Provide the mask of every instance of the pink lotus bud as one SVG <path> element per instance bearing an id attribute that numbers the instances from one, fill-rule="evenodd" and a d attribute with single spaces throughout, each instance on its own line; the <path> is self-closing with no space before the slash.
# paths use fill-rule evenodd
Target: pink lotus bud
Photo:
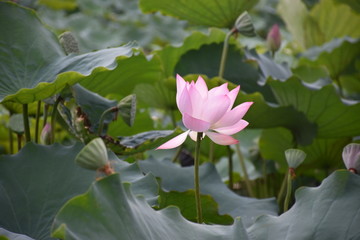
<path id="1" fill-rule="evenodd" d="M 281 44 L 281 35 L 279 30 L 279 26 L 276 24 L 272 26 L 272 27 L 268 33 L 267 38 L 267 44 L 270 51 L 275 52 L 280 48 Z"/>
<path id="2" fill-rule="evenodd" d="M 344 147 L 342 155 L 345 165 L 348 170 L 353 172 L 356 173 L 360 173 L 360 144 L 352 143 Z"/>
<path id="3" fill-rule="evenodd" d="M 41 137 L 40 135 L 41 141 L 42 143 L 47 145 L 51 144 L 52 138 L 52 128 L 50 123 L 46 123 L 46 124 L 43 129 L 41 133 Z"/>
<path id="4" fill-rule="evenodd" d="M 182 144 L 186 139 L 188 135 L 194 140 L 196 140 L 197 133 L 203 133 L 203 137 L 207 136 L 214 142 L 220 145 L 228 145 L 237 144 L 238 140 L 230 136 L 244 129 L 249 123 L 242 119 L 252 104 L 254 102 L 245 102 L 235 107 L 233 105 L 240 89 L 240 85 L 230 91 L 227 83 L 209 90 L 203 78 L 199 76 L 196 82 L 192 81 L 191 83 L 185 81 L 181 76 L 177 75 L 177 90 L 176 101 L 179 109 L 183 117 L 182 120 L 184 125 L 188 130 L 163 144 L 157 149 L 167 149 L 174 148 Z"/>

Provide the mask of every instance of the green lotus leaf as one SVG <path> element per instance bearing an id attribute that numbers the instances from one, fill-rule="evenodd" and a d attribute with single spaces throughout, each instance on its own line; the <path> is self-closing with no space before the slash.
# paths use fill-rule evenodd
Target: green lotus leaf
<path id="1" fill-rule="evenodd" d="M 351 23 L 356 23 L 360 22 L 360 15 L 351 9 L 353 8 L 337 0 L 326 0 L 320 1 L 309 11 L 301 0 L 280 0 L 278 7 L 278 11 L 286 23 L 287 27 L 301 47 L 305 49 L 314 46 L 321 45 L 332 40 L 335 38 L 341 38 L 347 36 L 352 38 L 356 38 L 360 37 L 360 30 L 357 26 L 357 24 L 348 24 Z"/>
<path id="2" fill-rule="evenodd" d="M 9 24 L 1 24 L 0 29 L 1 34 L 0 41 L 1 42 L 0 51 L 0 88 L 4 90 L 0 92 L 0 102 L 10 101 L 23 104 L 31 103 L 38 100 L 42 100 L 51 96 L 61 91 L 65 86 L 75 84 L 84 78 L 84 75 L 91 75 L 98 72 L 107 71 L 116 67 L 121 58 L 132 56 L 134 44 L 129 44 L 121 47 L 109 49 L 78 55 L 72 54 L 66 57 L 55 35 L 45 27 L 32 10 L 22 7 L 10 2 L 0 2 L 0 22 L 6 22 Z"/>
<path id="3" fill-rule="evenodd" d="M 325 67 L 333 80 L 337 80 L 344 71 L 348 69 L 351 64 L 354 64 L 355 59 L 359 59 L 360 49 L 360 39 L 355 39 L 347 37 L 335 39 L 321 46 L 317 47 L 312 47 L 302 54 L 302 57 L 299 62 L 299 65 L 308 65 L 316 67 Z"/>
<path id="4" fill-rule="evenodd" d="M 82 147 L 82 144 L 65 147 L 58 144 L 48 146 L 44 146 L 28 143 L 17 155 L 4 155 L 0 157 L 0 226 L 11 232 L 24 234 L 35 239 L 50 239 L 50 226 L 56 213 L 65 202 L 72 197 L 85 191 L 88 187 L 95 177 L 95 172 L 84 170 L 76 166 L 74 162 L 75 157 Z"/>
<path id="5" fill-rule="evenodd" d="M 253 223 L 254 218 L 264 214 L 277 215 L 277 206 L 274 199 L 254 199 L 240 196 L 231 191 L 221 180 L 215 168 L 212 164 L 207 163 L 202 165 L 199 172 L 200 180 L 200 192 L 203 194 L 212 196 L 219 206 L 219 214 L 228 214 L 234 218 L 239 217 L 240 216 L 246 227 Z M 168 161 L 161 161 L 151 158 L 144 161 L 139 162 L 140 168 L 146 173 L 150 172 L 161 179 L 161 185 L 163 190 L 170 191 L 176 191 L 183 192 L 194 188 L 194 171 L 193 167 L 180 168 L 180 167 Z"/>
<path id="6" fill-rule="evenodd" d="M 139 5 L 143 12 L 148 13 L 159 11 L 164 14 L 173 16 L 190 22 L 194 24 L 223 28 L 232 28 L 240 14 L 256 5 L 258 1 L 256 0 L 252 1 L 240 0 L 226 0 L 222 1 L 210 0 L 200 0 L 196 1 L 186 0 L 172 0 L 168 1 L 164 0 L 140 0 Z"/>
<path id="7" fill-rule="evenodd" d="M 317 128 L 316 136 L 319 138 L 329 138 L 350 137 L 360 135 L 360 126 L 358 123 L 360 120 L 360 103 L 356 102 L 343 102 L 339 97 L 333 85 L 327 85 L 320 88 L 315 85 L 306 85 L 294 76 L 285 82 L 270 80 L 269 83 L 273 90 L 277 100 L 280 106 L 293 106 L 298 111 L 303 113 L 309 121 L 316 124 Z"/>
<path id="8" fill-rule="evenodd" d="M 44 146 L 31 143 L 27 143 L 17 155 L 4 155 L 0 157 L 0 236 L 4 234 L 1 230 L 3 228 L 14 233 L 23 234 L 38 240 L 51 239 L 50 234 L 50 228 L 56 213 L 66 201 L 76 195 L 83 193 L 95 179 L 96 175 L 94 171 L 85 170 L 77 166 L 74 161 L 76 155 L 80 152 L 84 145 L 79 143 L 71 146 L 63 146 L 59 144 Z M 134 194 L 143 196 L 149 204 L 156 206 L 159 188 L 155 177 L 150 174 L 144 176 L 136 164 L 130 164 L 120 160 L 111 152 L 109 152 L 109 161 L 116 171 L 120 173 L 123 181 L 132 182 L 131 187 Z"/>
<path id="9" fill-rule="evenodd" d="M 159 211 L 155 211 L 145 202 L 144 198 L 135 197 L 131 191 L 129 183 L 123 184 L 119 174 L 113 174 L 94 183 L 87 192 L 68 201 L 57 215 L 52 228 L 52 234 L 53 238 L 70 239 L 116 239 L 120 238 L 124 240 L 143 239 L 155 240 L 162 239 L 207 239 L 211 240 L 224 239 L 248 239 L 247 233 L 239 219 L 232 226 L 208 225 L 201 225 L 187 221 L 181 216 L 178 208 L 174 207 L 169 207 Z"/>
<path id="10" fill-rule="evenodd" d="M 297 190 L 295 194 L 296 202 L 290 210 L 278 217 L 270 216 L 261 216 L 256 221 L 248 230 L 250 235 L 255 239 L 273 240 L 274 239 L 285 239 L 291 236 L 295 239 L 317 239 L 321 240 L 334 239 L 358 239 L 360 236 L 360 230 L 357 223 L 360 219 L 360 212 L 354 209 L 360 209 L 360 196 L 359 192 L 360 184 L 360 176 L 343 170 L 340 170 L 333 173 L 323 181 L 319 187 L 315 188 L 304 187 Z"/>
<path id="11" fill-rule="evenodd" d="M 341 155 L 344 147 L 351 142 L 351 138 L 315 138 L 310 145 L 303 146 L 298 144 L 297 148 L 304 151 L 306 154 L 306 159 L 299 168 L 299 171 L 302 171 L 318 169 L 329 169 L 329 171 L 335 168 L 341 168 L 343 163 Z M 279 170 L 284 173 L 288 168 L 284 153 L 287 149 L 295 147 L 293 137 L 290 131 L 284 128 L 275 128 L 271 129 L 267 129 L 263 130 L 259 143 L 260 151 L 263 158 L 276 161 L 279 165 Z"/>
<path id="12" fill-rule="evenodd" d="M 34 240 L 34 239 L 29 237 L 25 235 L 13 233 L 9 231 L 7 231 L 7 230 L 0 227 L 0 240 Z"/>
<path id="13" fill-rule="evenodd" d="M 190 190 L 183 192 L 172 191 L 166 192 L 161 190 L 159 196 L 159 204 L 158 209 L 162 209 L 171 206 L 176 206 L 180 209 L 182 216 L 189 220 L 193 222 L 197 221 L 195 201 L 195 190 Z M 234 221 L 232 217 L 226 214 L 224 215 L 219 215 L 218 210 L 218 205 L 211 196 L 207 195 L 201 195 L 202 213 L 203 221 L 208 224 L 212 224 L 231 225 Z"/>

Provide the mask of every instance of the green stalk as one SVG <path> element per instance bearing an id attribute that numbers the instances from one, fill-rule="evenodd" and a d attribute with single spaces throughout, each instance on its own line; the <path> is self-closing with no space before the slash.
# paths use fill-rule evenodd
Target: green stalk
<path id="1" fill-rule="evenodd" d="M 267 197 L 268 195 L 268 190 L 267 175 L 266 160 L 264 159 L 262 159 L 262 171 L 264 180 L 263 184 L 264 192 L 264 197 Z"/>
<path id="2" fill-rule="evenodd" d="M 30 142 L 31 140 L 30 128 L 28 114 L 28 104 L 23 104 L 23 120 L 24 124 L 25 136 L 26 142 Z"/>
<path id="3" fill-rule="evenodd" d="M 182 145 L 180 145 L 172 159 L 172 162 L 175 163 L 179 156 L 182 150 Z"/>
<path id="4" fill-rule="evenodd" d="M 291 169 L 289 169 L 287 176 L 287 191 L 284 203 L 284 211 L 285 213 L 288 209 L 289 204 L 292 190 L 292 186 L 291 173 Z"/>
<path id="5" fill-rule="evenodd" d="M 108 109 L 103 112 L 100 118 L 99 123 L 98 135 L 101 136 L 102 136 L 102 132 L 103 130 L 105 117 L 107 113 L 112 112 L 117 110 L 117 107 L 112 107 Z"/>
<path id="6" fill-rule="evenodd" d="M 228 185 L 229 189 L 233 190 L 233 166 L 232 151 L 230 147 L 231 146 L 227 146 L 228 156 L 228 165 L 229 165 L 228 169 L 229 181 Z"/>
<path id="7" fill-rule="evenodd" d="M 226 34 L 226 36 L 224 40 L 223 49 L 221 57 L 220 66 L 218 76 L 221 78 L 223 78 L 224 72 L 225 70 L 226 60 L 228 52 L 229 40 L 231 36 L 234 32 L 235 31 L 231 30 Z"/>
<path id="8" fill-rule="evenodd" d="M 10 154 L 13 154 L 14 152 L 14 147 L 13 140 L 14 142 L 12 130 L 9 128 L 9 139 L 10 143 L 9 141 L 10 150 Z"/>
<path id="9" fill-rule="evenodd" d="M 36 116 L 35 131 L 35 143 L 38 143 L 39 135 L 39 123 L 40 115 L 41 101 L 38 101 L 37 108 Z"/>
<path id="10" fill-rule="evenodd" d="M 235 147 L 236 153 L 238 156 L 240 163 L 242 169 L 244 174 L 244 178 L 246 186 L 248 192 L 250 197 L 255 197 L 255 196 L 252 189 L 249 178 L 246 167 L 243 155 L 242 154 L 238 143 L 237 145 L 236 143 Z"/>
<path id="11" fill-rule="evenodd" d="M 17 139 L 18 147 L 18 151 L 20 151 L 22 147 L 22 134 L 17 134 Z"/>
<path id="12" fill-rule="evenodd" d="M 280 190 L 278 194 L 277 199 L 278 205 L 280 205 L 282 199 L 284 194 L 285 189 L 287 182 L 287 174 L 285 174 L 285 175 L 282 182 Z"/>
<path id="13" fill-rule="evenodd" d="M 198 132 L 197 135 L 197 139 L 195 149 L 194 175 L 195 195 L 196 204 L 197 220 L 198 223 L 202 223 L 203 222 L 202 217 L 201 198 L 200 197 L 200 189 L 199 170 L 199 164 L 200 146 L 201 138 L 203 134 L 202 132 Z"/>
<path id="14" fill-rule="evenodd" d="M 55 140 L 55 132 L 57 113 L 57 107 L 61 100 L 61 99 L 60 95 L 56 100 L 53 106 L 53 109 L 51 119 L 51 144 L 53 144 Z"/>

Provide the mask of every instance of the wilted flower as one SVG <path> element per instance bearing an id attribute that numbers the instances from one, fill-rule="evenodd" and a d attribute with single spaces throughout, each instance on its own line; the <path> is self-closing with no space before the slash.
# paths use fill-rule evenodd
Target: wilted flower
<path id="1" fill-rule="evenodd" d="M 351 143 L 344 147 L 342 155 L 343 160 L 347 169 L 356 173 L 359 173 L 360 171 L 360 144 L 352 143 Z"/>
<path id="2" fill-rule="evenodd" d="M 270 51 L 275 52 L 280 48 L 281 44 L 281 37 L 279 29 L 279 26 L 276 24 L 272 26 L 272 27 L 268 33 L 267 38 L 267 44 L 269 48 Z"/>
<path id="3" fill-rule="evenodd" d="M 207 136 L 214 142 L 221 145 L 229 145 L 238 143 L 239 141 L 230 136 L 244 129 L 248 124 L 248 122 L 242 119 L 245 114 L 253 103 L 254 102 L 245 102 L 232 109 L 234 103 L 239 91 L 240 86 L 230 91 L 228 89 L 227 83 L 209 90 L 203 78 L 199 76 L 196 82 L 192 81 L 191 83 L 185 81 L 181 76 L 177 75 L 177 92 L 176 99 L 177 105 L 182 115 L 182 120 L 185 127 L 190 130 L 183 133 L 163 144 L 157 149 L 168 149 L 177 147 L 183 143 L 188 135 L 195 141 L 197 133 L 200 132 Z"/>
<path id="4" fill-rule="evenodd" d="M 50 123 L 46 123 L 43 129 L 42 130 L 40 137 L 42 143 L 47 145 L 51 144 L 52 140 L 52 128 Z"/>

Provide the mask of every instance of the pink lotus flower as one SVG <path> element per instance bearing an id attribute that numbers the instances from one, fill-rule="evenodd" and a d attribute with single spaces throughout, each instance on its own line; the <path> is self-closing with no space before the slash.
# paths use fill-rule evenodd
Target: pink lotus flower
<path id="1" fill-rule="evenodd" d="M 188 130 L 165 143 L 156 149 L 167 149 L 174 148 L 182 144 L 186 139 L 188 135 L 195 141 L 197 133 L 200 132 L 207 136 L 214 142 L 220 145 L 226 145 L 237 144 L 239 141 L 230 136 L 244 129 L 249 123 L 241 118 L 245 115 L 245 114 L 253 103 L 254 102 L 245 102 L 232 109 L 234 103 L 239 91 L 240 85 L 231 91 L 228 90 L 227 83 L 209 90 L 203 78 L 199 76 L 196 82 L 192 81 L 191 83 L 185 81 L 181 76 L 177 75 L 177 92 L 176 99 L 177 105 L 182 115 L 182 119 L 183 123 Z"/>

